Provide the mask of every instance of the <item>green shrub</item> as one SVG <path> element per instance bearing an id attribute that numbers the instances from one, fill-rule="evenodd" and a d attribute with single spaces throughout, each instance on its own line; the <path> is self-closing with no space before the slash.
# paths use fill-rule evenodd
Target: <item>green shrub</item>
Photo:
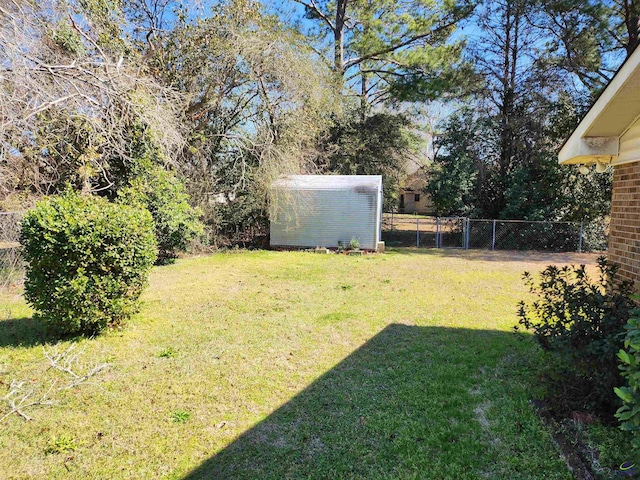
<path id="1" fill-rule="evenodd" d="M 190 241 L 203 233 L 203 224 L 199 221 L 200 211 L 191 207 L 188 201 L 189 196 L 185 191 L 184 184 L 172 174 L 161 167 L 152 165 L 144 173 L 131 180 L 129 186 L 122 189 L 119 193 L 119 202 L 149 210 L 153 218 L 158 248 L 158 263 L 166 263 L 175 258 L 178 251 L 185 251 Z"/>
<path id="2" fill-rule="evenodd" d="M 21 241 L 26 262 L 25 297 L 36 311 L 36 316 L 46 322 L 50 329 L 59 334 L 78 333 L 93 334 L 108 326 L 116 326 L 130 317 L 139 308 L 138 300 L 147 281 L 149 271 L 155 260 L 157 252 L 151 215 L 147 211 L 112 203 L 97 197 L 80 195 L 68 190 L 61 195 L 42 200 L 24 216 L 22 225 Z"/>
<path id="3" fill-rule="evenodd" d="M 584 266 L 548 267 L 542 272 L 539 285 L 530 274 L 525 273 L 524 278 L 530 290 L 538 298 L 530 304 L 519 303 L 519 324 L 532 332 L 546 354 L 541 376 L 547 388 L 547 401 L 558 414 L 565 414 L 573 410 L 586 411 L 600 416 L 609 421 L 619 405 L 612 389 L 621 384 L 617 361 L 617 354 L 623 344 L 624 328 L 633 305 L 630 296 L 631 282 L 617 278 L 617 266 L 609 263 L 602 256 L 598 260 L 599 278 L 596 282 L 588 276 Z"/>
<path id="4" fill-rule="evenodd" d="M 632 433 L 633 437 L 633 445 L 640 452 L 640 310 L 635 309 L 631 317 L 628 321 L 626 328 L 627 331 L 624 342 L 624 348 L 619 351 L 618 356 L 620 363 L 621 374 L 626 380 L 627 385 L 619 388 L 615 388 L 615 392 L 623 402 L 623 404 L 616 413 L 616 417 L 620 422 L 621 429 Z"/>

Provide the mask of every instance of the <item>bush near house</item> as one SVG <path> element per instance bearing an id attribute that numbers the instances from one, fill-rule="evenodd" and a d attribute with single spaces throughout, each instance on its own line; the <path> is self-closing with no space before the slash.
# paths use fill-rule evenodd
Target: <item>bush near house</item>
<path id="1" fill-rule="evenodd" d="M 628 322 L 626 329 L 627 331 L 624 342 L 624 348 L 619 351 L 618 356 L 620 363 L 621 374 L 626 380 L 626 385 L 614 390 L 623 402 L 623 404 L 616 413 L 616 418 L 619 420 L 621 429 L 625 431 L 631 432 L 633 439 L 633 446 L 640 452 L 640 309 L 636 309 Z"/>
<path id="2" fill-rule="evenodd" d="M 573 411 L 588 412 L 599 416 L 609 422 L 620 404 L 613 390 L 622 383 L 616 356 L 623 345 L 624 329 L 633 306 L 630 296 L 632 283 L 618 278 L 616 265 L 608 263 L 605 257 L 599 257 L 598 262 L 599 278 L 595 280 L 590 278 L 583 265 L 562 267 L 550 266 L 541 272 L 539 284 L 528 272 L 523 276 L 530 290 L 537 298 L 531 304 L 519 303 L 519 325 L 532 332 L 547 356 L 541 373 L 547 390 L 547 403 L 557 414 L 565 415 Z"/>
<path id="3" fill-rule="evenodd" d="M 44 199 L 25 215 L 20 236 L 26 262 L 25 297 L 36 311 L 36 317 L 42 319 L 52 331 L 58 334 L 84 333 L 93 334 L 109 326 L 119 325 L 137 311 L 139 297 L 147 282 L 149 271 L 156 258 L 157 250 L 152 217 L 148 211 L 109 202 L 105 199 L 92 196 L 82 196 L 69 189 L 60 196 Z"/>

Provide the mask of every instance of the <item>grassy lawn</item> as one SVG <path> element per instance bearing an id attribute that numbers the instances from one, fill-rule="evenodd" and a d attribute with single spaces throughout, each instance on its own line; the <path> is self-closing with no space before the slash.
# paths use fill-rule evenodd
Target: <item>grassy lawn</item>
<path id="1" fill-rule="evenodd" d="M 519 340 L 510 331 L 516 320 L 516 304 L 526 293 L 520 277 L 524 270 L 538 271 L 551 262 L 595 262 L 595 256 L 406 250 L 365 257 L 258 251 L 221 254 L 178 261 L 175 265 L 154 269 L 142 312 L 124 328 L 93 339 L 78 340 L 79 364 L 109 362 L 114 366 L 84 385 L 54 393 L 55 405 L 30 407 L 31 422 L 13 415 L 0 422 L 0 478 L 153 478 L 268 479 L 296 478 L 437 479 L 571 479 L 549 434 L 536 417 L 529 400 L 536 392 L 529 359 L 535 350 L 531 339 Z M 17 291 L 0 295 L 0 397 L 14 379 L 26 381 L 37 392 L 65 379 L 45 359 L 41 342 L 48 341 L 48 351 L 65 349 L 70 343 L 47 339 Z"/>

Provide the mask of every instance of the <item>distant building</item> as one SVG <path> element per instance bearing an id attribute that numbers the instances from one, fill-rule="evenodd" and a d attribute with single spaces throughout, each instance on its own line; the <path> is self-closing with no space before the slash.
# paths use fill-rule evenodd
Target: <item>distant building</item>
<path id="1" fill-rule="evenodd" d="M 400 190 L 398 209 L 398 213 L 413 213 L 425 215 L 434 215 L 432 200 L 425 192 L 426 180 L 421 172 L 417 171 L 409 176 L 402 186 Z"/>

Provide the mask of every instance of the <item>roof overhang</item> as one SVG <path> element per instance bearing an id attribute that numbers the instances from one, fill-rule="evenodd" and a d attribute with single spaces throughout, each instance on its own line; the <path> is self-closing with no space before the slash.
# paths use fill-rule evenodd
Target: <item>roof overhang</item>
<path id="1" fill-rule="evenodd" d="M 563 146 L 559 153 L 559 163 L 566 164 L 591 163 L 600 161 L 614 164 L 619 154 L 619 139 L 640 116 L 640 49 L 636 49 L 633 53 L 621 67 Z"/>
<path id="2" fill-rule="evenodd" d="M 618 156 L 619 150 L 619 136 L 612 136 L 610 137 L 584 137 L 575 139 L 571 138 L 565 143 L 559 154 L 559 162 L 562 164 L 587 164 L 599 161 L 606 163 L 613 163 Z"/>

